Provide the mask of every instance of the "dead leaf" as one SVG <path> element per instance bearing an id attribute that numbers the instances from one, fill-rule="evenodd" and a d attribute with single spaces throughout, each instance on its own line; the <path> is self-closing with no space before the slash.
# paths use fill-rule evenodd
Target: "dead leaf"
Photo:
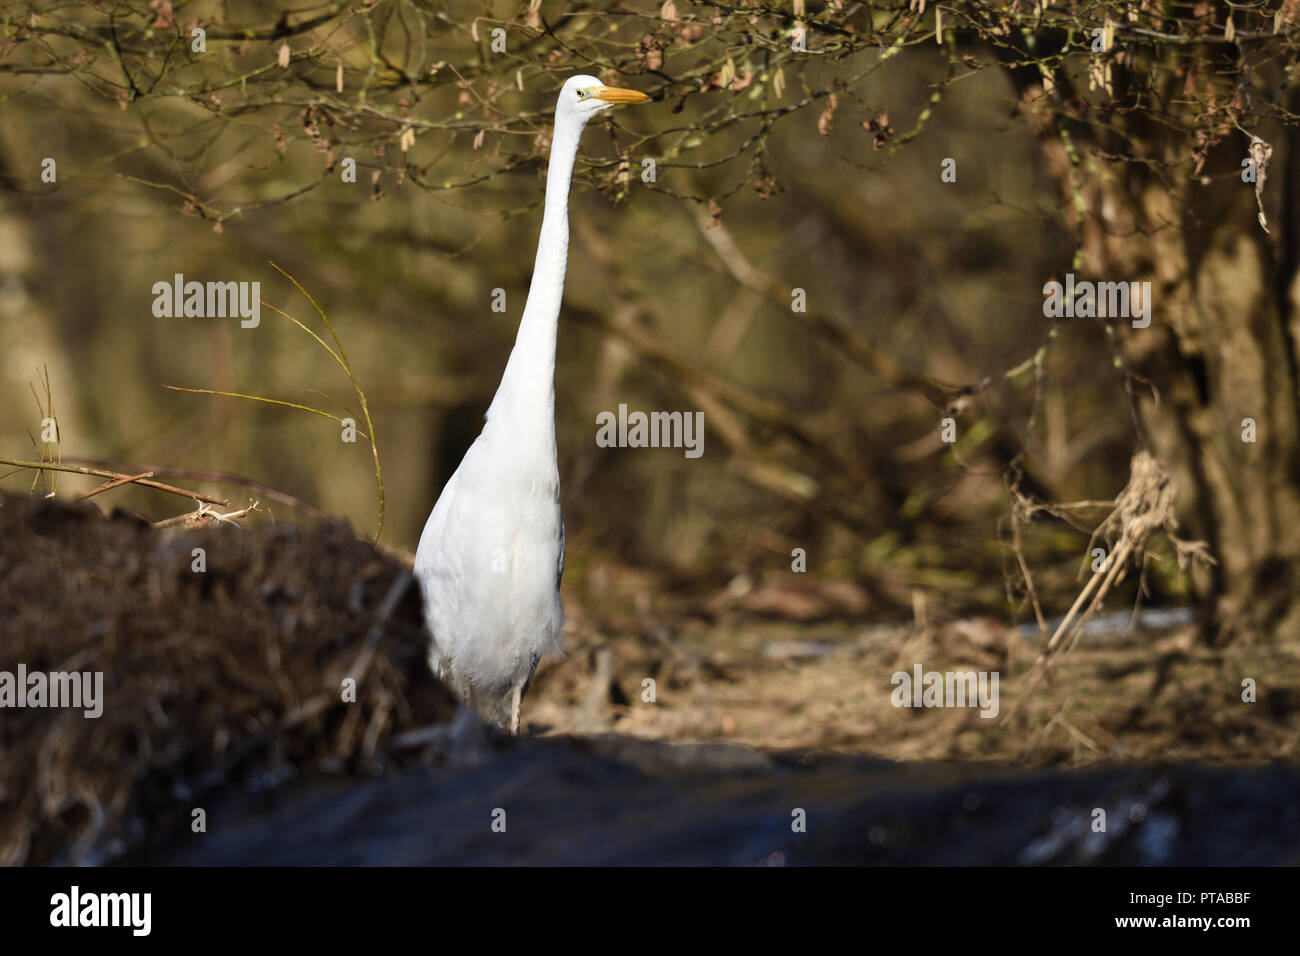
<path id="1" fill-rule="evenodd" d="M 150 28 L 156 30 L 168 29 L 174 26 L 174 15 L 171 0 L 153 0 L 149 4 L 150 11 L 156 14 L 155 20 L 151 23 Z"/>
<path id="2" fill-rule="evenodd" d="M 818 119 L 818 130 L 820 135 L 825 136 L 829 136 L 833 129 L 833 118 L 838 105 L 837 94 L 831 93 L 828 98 L 827 106 Z"/>
<path id="3" fill-rule="evenodd" d="M 1252 135 L 1249 151 L 1256 168 L 1255 193 L 1258 209 L 1258 221 L 1265 232 L 1269 233 L 1267 221 L 1262 201 L 1263 189 L 1267 174 L 1267 169 L 1273 150 L 1272 146 L 1256 135 Z"/>
<path id="4" fill-rule="evenodd" d="M 890 125 L 887 111 L 882 111 L 876 118 L 862 122 L 863 127 L 874 134 L 873 149 L 881 149 L 888 141 L 894 131 Z"/>

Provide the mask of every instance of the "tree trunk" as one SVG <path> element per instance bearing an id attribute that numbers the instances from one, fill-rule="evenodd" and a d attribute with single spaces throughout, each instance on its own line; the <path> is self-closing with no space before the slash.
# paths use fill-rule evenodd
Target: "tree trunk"
<path id="1" fill-rule="evenodd" d="M 1294 235 L 1291 221 L 1273 221 L 1271 238 L 1259 224 L 1253 187 L 1240 181 L 1240 159 L 1246 154 L 1244 137 L 1237 135 L 1215 156 L 1213 185 L 1187 183 L 1173 195 L 1153 183 L 1145 186 L 1140 207 L 1150 235 L 1159 289 L 1151 328 L 1122 333 L 1122 349 L 1136 372 L 1154 383 L 1141 403 L 1142 417 L 1155 451 L 1175 475 L 1180 489 L 1180 512 L 1190 533 L 1208 540 L 1217 563 L 1202 586 L 1213 634 L 1220 639 L 1267 640 L 1296 634 L 1300 627 L 1300 386 L 1297 376 L 1297 339 L 1289 290 L 1296 273 L 1286 254 Z M 1159 228 L 1160 220 L 1178 223 L 1179 229 Z"/>
<path id="2" fill-rule="evenodd" d="M 1177 486 L 1180 534 L 1208 542 L 1215 565 L 1192 573 L 1207 640 L 1271 641 L 1300 635 L 1300 290 L 1300 214 L 1295 193 L 1300 177 L 1300 133 L 1277 133 L 1263 191 L 1269 233 L 1260 225 L 1254 185 L 1242 181 L 1242 160 L 1249 155 L 1249 137 L 1228 125 L 1196 175 L 1189 175 L 1189 127 L 1214 130 L 1203 115 L 1181 129 L 1175 122 L 1155 122 L 1138 112 L 1108 115 L 1106 125 L 1062 119 L 1062 103 L 1079 103 L 1076 91 L 1061 74 L 1055 95 L 1045 94 L 1037 71 L 1010 70 L 1025 104 L 1040 117 L 1040 143 L 1048 166 L 1071 210 L 1081 209 L 1077 279 L 1098 281 L 1151 280 L 1151 326 L 1135 329 L 1129 319 L 1097 320 L 1115 345 L 1117 379 L 1129 389 L 1137 443 L 1160 458 Z M 1179 79 L 1162 92 L 1173 101 Z M 1299 92 L 1287 106 L 1300 109 Z M 1247 441 L 1252 420 L 1256 439 Z"/>

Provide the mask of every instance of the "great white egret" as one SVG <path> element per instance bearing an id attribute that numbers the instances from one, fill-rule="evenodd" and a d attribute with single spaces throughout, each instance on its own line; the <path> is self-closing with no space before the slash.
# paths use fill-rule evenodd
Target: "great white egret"
<path id="1" fill-rule="evenodd" d="M 429 666 L 487 718 L 503 725 L 508 718 L 512 733 L 518 733 L 520 705 L 541 657 L 560 653 L 563 610 L 558 591 L 563 569 L 565 536 L 560 507 L 554 413 L 554 382 L 558 320 L 565 278 L 569 237 L 568 196 L 581 135 L 590 118 L 613 106 L 649 100 L 642 92 L 606 86 L 594 77 L 579 74 L 563 84 L 556 107 L 542 222 L 532 279 L 514 347 L 480 433 L 445 486 L 425 525 L 413 568 L 421 587 L 430 638 Z"/>

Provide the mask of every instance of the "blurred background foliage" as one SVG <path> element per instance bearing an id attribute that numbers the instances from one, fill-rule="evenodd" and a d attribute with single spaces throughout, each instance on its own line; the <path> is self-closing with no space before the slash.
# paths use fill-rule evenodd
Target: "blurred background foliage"
<path id="1" fill-rule="evenodd" d="M 157 3 L 5 3 L 0 34 L 0 455 L 38 457 L 42 371 L 47 368 L 64 460 L 103 460 L 128 473 L 153 467 L 239 473 L 372 531 L 376 528 L 375 475 L 365 439 L 345 445 L 334 422 L 280 407 L 164 390 L 165 385 L 220 389 L 327 407 L 314 388 L 356 408 L 347 379 L 319 346 L 269 309 L 256 330 L 230 319 L 154 318 L 152 285 L 181 272 L 188 280 L 259 281 L 265 301 L 320 330 L 311 305 L 267 262 L 275 261 L 315 297 L 337 328 L 373 413 L 388 500 L 381 542 L 411 551 L 431 506 L 478 429 L 513 342 L 535 254 L 554 94 L 567 76 L 583 71 L 651 93 L 655 102 L 595 122 L 585 135 L 570 209 L 573 234 L 556 380 L 561 486 L 576 581 L 602 562 L 654 570 L 666 585 L 705 594 L 737 578 L 789 571 L 791 549 L 807 549 L 810 571 L 855 582 L 872 606 L 908 609 L 917 590 L 944 611 L 1029 615 L 1012 537 L 1010 484 L 1036 500 L 1085 504 L 1024 525 L 1019 540 L 1051 608 L 1069 604 L 1102 503 L 1122 489 L 1137 436 L 1113 348 L 1101 323 L 1044 319 L 1042 285 L 1075 267 L 1077 210 L 1040 148 L 1040 123 L 1000 61 L 997 40 L 1052 12 L 1039 3 L 941 6 L 910 3 L 497 2 L 394 0 L 305 5 Z M 705 453 L 597 448 L 595 415 L 618 407 L 706 412 Z M 1052 65 L 1087 84 L 1089 24 L 1149 4 L 1063 5 L 1052 30 L 1073 38 Z M 185 510 L 184 500 L 133 487 L 97 499 L 161 520 Z M 172 480 L 244 504 L 258 496 L 276 521 L 302 520 L 297 510 L 235 485 Z M 1179 595 L 1186 585 L 1167 559 L 1151 569 L 1153 600 Z M 60 475 L 61 494 L 89 490 L 97 480 Z M 940 440 L 940 420 L 956 414 L 957 444 Z M 41 182 L 44 158 L 57 161 L 57 183 Z M 343 159 L 357 160 L 357 183 L 342 182 Z M 206 30 L 206 53 L 191 50 L 194 27 Z M 955 159 L 956 182 L 940 181 L 944 158 Z M 794 289 L 806 291 L 807 313 L 791 311 Z M 30 470 L 5 479 L 11 489 L 32 482 Z M 490 309 L 496 288 L 506 291 L 506 312 Z"/>

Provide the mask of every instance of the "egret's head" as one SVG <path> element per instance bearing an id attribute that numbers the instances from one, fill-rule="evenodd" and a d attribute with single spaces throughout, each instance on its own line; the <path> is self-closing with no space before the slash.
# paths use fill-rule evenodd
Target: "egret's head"
<path id="1" fill-rule="evenodd" d="M 649 100 L 647 95 L 637 91 L 604 85 L 595 76 L 577 75 L 566 81 L 560 92 L 557 107 L 557 116 L 572 116 L 585 122 L 595 115 L 616 105 L 637 103 Z"/>

